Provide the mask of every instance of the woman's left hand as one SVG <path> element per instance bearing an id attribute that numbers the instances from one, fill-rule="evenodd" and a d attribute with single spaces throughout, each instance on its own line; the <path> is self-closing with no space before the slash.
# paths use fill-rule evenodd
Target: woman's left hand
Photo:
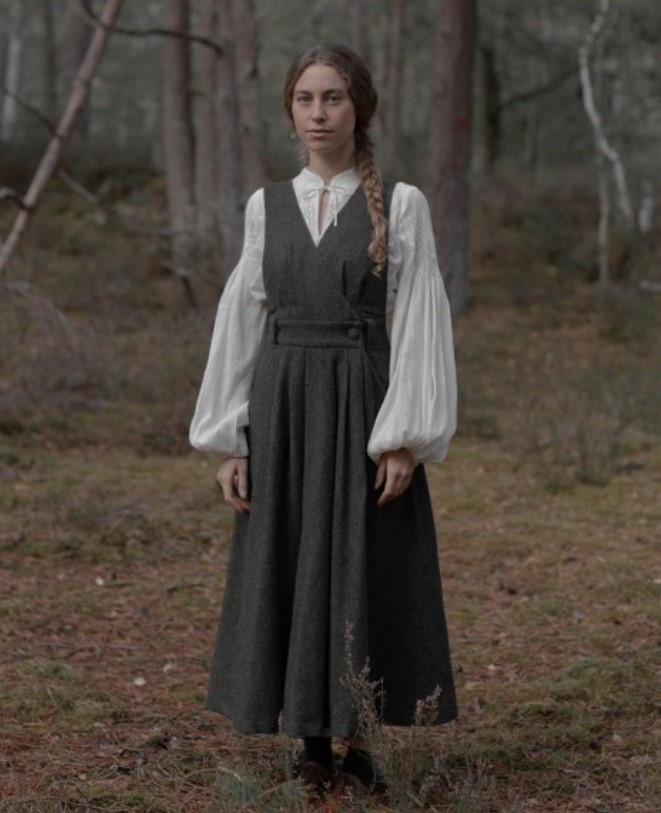
<path id="1" fill-rule="evenodd" d="M 381 507 L 395 499 L 403 493 L 409 487 L 416 464 L 412 454 L 406 447 L 397 450 L 385 452 L 381 455 L 376 475 L 375 490 L 385 486 L 377 502 L 377 506 Z"/>

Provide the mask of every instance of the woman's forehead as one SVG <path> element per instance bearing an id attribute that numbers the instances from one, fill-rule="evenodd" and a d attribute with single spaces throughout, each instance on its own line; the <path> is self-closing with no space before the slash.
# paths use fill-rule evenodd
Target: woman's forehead
<path id="1" fill-rule="evenodd" d="M 313 91 L 338 89 L 336 90 L 346 90 L 346 84 L 343 78 L 336 68 L 322 63 L 314 63 L 306 68 L 296 82 L 294 89 L 296 91 L 306 90 Z"/>

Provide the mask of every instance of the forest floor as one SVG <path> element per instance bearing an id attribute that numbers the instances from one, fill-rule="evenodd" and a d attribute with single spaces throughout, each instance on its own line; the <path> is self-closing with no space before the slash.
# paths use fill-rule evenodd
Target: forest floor
<path id="1" fill-rule="evenodd" d="M 475 271 L 473 310 L 455 323 L 461 398 L 460 429 L 445 465 L 429 467 L 460 709 L 459 719 L 449 726 L 386 731 L 385 754 L 390 798 L 332 800 L 310 806 L 292 776 L 299 743 L 286 737 L 239 737 L 218 715 L 203 711 L 207 674 L 228 558 L 231 512 L 219 501 L 213 457 L 187 450 L 185 430 L 208 342 L 212 308 L 193 314 L 164 302 L 147 271 L 142 284 L 130 279 L 132 246 L 99 248 L 104 223 L 67 228 L 65 245 L 53 212 L 22 259 L 34 282 L 55 300 L 86 338 L 72 372 L 56 342 L 43 354 L 26 320 L 5 321 L 5 362 L 0 420 L 0 812 L 5 813 L 237 812 L 336 810 L 465 813 L 657 813 L 661 808 L 661 413 L 658 301 L 633 299 L 621 283 L 606 299 L 584 280 L 561 281 L 551 268 L 531 268 L 531 281 L 485 260 Z M 8 398 L 8 375 L 24 383 L 26 400 Z M 32 360 L 30 374 L 16 358 Z M 151 313 L 147 297 L 161 298 Z"/>

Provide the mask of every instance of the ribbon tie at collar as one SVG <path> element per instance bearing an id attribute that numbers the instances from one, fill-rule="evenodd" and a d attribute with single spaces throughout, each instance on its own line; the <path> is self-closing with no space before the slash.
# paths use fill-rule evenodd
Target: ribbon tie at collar
<path id="1" fill-rule="evenodd" d="M 332 218 L 333 225 L 337 226 L 340 204 L 348 194 L 348 190 L 340 186 L 330 186 L 324 183 L 324 185 L 306 190 L 302 193 L 304 198 L 311 206 L 316 196 L 316 208 L 314 222 L 318 223 L 318 212 L 322 195 L 325 191 L 329 193 L 329 212 Z"/>

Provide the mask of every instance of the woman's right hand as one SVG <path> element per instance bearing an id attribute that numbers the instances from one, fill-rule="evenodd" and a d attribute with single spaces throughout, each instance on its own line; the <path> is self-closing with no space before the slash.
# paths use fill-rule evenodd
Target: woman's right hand
<path id="1" fill-rule="evenodd" d="M 222 461 L 218 470 L 216 478 L 222 490 L 224 499 L 229 503 L 240 513 L 248 512 L 252 506 L 248 498 L 248 458 L 227 458 Z"/>

